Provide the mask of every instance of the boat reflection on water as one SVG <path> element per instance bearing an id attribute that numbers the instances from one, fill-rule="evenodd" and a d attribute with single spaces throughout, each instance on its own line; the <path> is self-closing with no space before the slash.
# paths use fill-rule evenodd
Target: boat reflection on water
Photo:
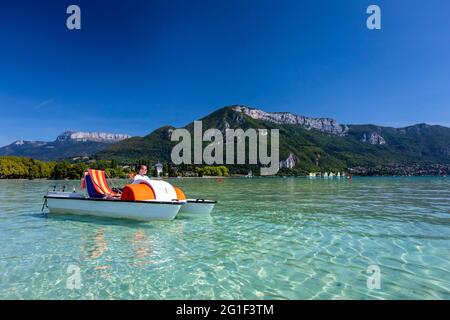
<path id="1" fill-rule="evenodd" d="M 182 248 L 189 247 L 189 243 L 185 242 L 186 222 L 192 220 L 201 221 L 203 227 L 211 224 L 212 220 L 211 216 L 200 216 L 193 214 L 186 214 L 184 217 L 179 219 L 178 223 L 169 225 L 164 235 L 160 235 L 151 233 L 153 228 L 148 229 L 144 226 L 130 223 L 125 234 L 117 235 L 115 227 L 107 226 L 96 227 L 87 232 L 83 255 L 87 264 L 89 270 L 102 277 L 109 280 L 113 278 L 115 273 L 119 271 L 112 267 L 118 264 L 124 266 L 124 264 L 132 268 L 142 268 L 152 266 L 156 266 L 166 262 L 165 258 L 160 256 L 160 248 L 165 246 L 159 237 L 169 236 L 180 244 L 180 255 L 188 252 Z M 87 222 L 97 218 L 86 218 Z"/>
<path id="2" fill-rule="evenodd" d="M 89 252 L 88 258 L 95 261 L 97 265 L 95 266 L 94 270 L 99 271 L 101 276 L 105 278 L 110 279 L 112 275 L 108 270 L 112 266 L 109 264 L 103 264 L 100 259 L 104 254 L 104 253 L 108 251 L 108 244 L 105 235 L 105 228 L 102 227 L 97 230 L 94 235 L 92 240 L 92 248 Z"/>
<path id="3" fill-rule="evenodd" d="M 154 244 L 151 238 L 148 237 L 143 229 L 136 229 L 126 240 L 129 244 L 129 254 L 123 252 L 120 257 L 116 257 L 112 256 L 113 251 L 120 255 L 120 251 L 114 250 L 113 245 L 114 245 L 114 241 L 108 243 L 107 237 L 108 231 L 103 227 L 101 227 L 88 237 L 88 242 L 86 248 L 86 260 L 90 261 L 94 263 L 93 269 L 100 272 L 100 275 L 108 279 L 112 276 L 109 270 L 112 267 L 109 261 L 123 258 L 125 256 L 129 257 L 129 261 L 128 265 L 136 267 L 139 266 L 143 266 L 151 263 L 150 258 L 154 252 Z M 122 241 L 118 239 L 120 243 Z"/>
<path id="4" fill-rule="evenodd" d="M 94 246 L 90 256 L 91 259 L 97 259 L 102 256 L 102 255 L 108 248 L 107 243 L 105 237 L 105 232 L 104 228 L 100 228 L 95 234 L 93 238 Z"/>
<path id="5" fill-rule="evenodd" d="M 131 241 L 132 245 L 132 249 L 134 253 L 133 258 L 134 261 L 129 265 L 133 266 L 142 266 L 150 263 L 151 261 L 147 258 L 152 255 L 153 251 L 153 244 L 151 241 L 142 229 L 137 229 L 134 234 Z"/>

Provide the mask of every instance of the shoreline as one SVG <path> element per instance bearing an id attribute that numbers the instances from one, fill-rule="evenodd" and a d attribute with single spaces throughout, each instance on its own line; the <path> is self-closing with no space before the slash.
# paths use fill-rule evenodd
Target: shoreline
<path id="1" fill-rule="evenodd" d="M 273 179 L 278 178 L 284 179 L 289 178 L 307 178 L 311 180 L 317 180 L 321 179 L 326 180 L 349 180 L 349 176 L 341 177 L 321 177 L 323 176 L 311 177 L 306 175 L 302 176 L 259 176 L 247 177 L 244 175 L 240 176 L 216 176 L 194 177 L 172 177 L 158 178 L 150 177 L 150 179 L 157 180 L 170 180 L 175 179 L 198 180 L 203 179 L 207 180 L 218 179 L 254 179 L 252 178 L 260 179 L 269 178 Z M 369 177 L 380 178 L 380 177 L 391 178 L 406 177 L 404 178 L 423 177 L 438 177 L 445 178 L 449 176 L 445 175 L 352 175 L 352 178 L 365 178 Z M 24 178 L 0 178 L 0 181 L 62 181 L 80 181 L 80 179 L 60 179 L 60 180 L 41 178 L 32 179 Z M 113 177 L 107 179 L 122 180 L 127 180 L 127 178 Z"/>

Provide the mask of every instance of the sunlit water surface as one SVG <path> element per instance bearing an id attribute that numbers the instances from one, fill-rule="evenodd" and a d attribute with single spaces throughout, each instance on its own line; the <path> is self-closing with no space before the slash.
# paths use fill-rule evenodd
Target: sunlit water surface
<path id="1" fill-rule="evenodd" d="M 0 299 L 310 299 L 450 299 L 450 178 L 424 177 L 354 178 L 352 182 L 343 179 L 271 178 L 236 179 L 178 179 L 171 181 L 184 189 L 188 196 L 215 199 L 219 201 L 211 217 L 179 216 L 174 221 L 141 223 L 132 221 L 61 215 L 46 215 L 41 213 L 42 197 L 50 186 L 80 187 L 78 181 L 0 181 Z M 368 268 L 372 265 L 380 267 L 380 289 L 368 288 Z M 70 271 L 71 264 L 80 270 L 82 288 L 76 289 Z M 115 186 L 125 181 L 114 181 Z"/>

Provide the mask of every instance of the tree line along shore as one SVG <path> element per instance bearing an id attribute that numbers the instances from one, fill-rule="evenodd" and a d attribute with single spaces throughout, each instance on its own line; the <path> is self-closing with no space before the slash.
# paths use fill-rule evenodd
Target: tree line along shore
<path id="1" fill-rule="evenodd" d="M 88 168 L 93 169 L 105 170 L 107 177 L 112 178 L 127 178 L 131 175 L 137 173 L 137 167 L 142 164 L 147 165 L 149 174 L 154 177 L 160 176 L 167 177 L 175 177 L 179 176 L 188 177 L 219 176 L 222 177 L 229 176 L 229 169 L 224 166 L 191 166 L 177 167 L 166 164 L 162 165 L 162 172 L 157 172 L 156 168 L 149 160 L 141 159 L 132 164 L 124 165 L 120 165 L 114 160 L 89 160 L 81 162 L 59 161 L 42 161 L 30 158 L 10 156 L 0 156 L 0 179 L 52 179 L 56 180 L 69 179 L 81 179 L 82 175 Z"/>
<path id="2" fill-rule="evenodd" d="M 105 170 L 107 177 L 112 178 L 127 178 L 131 175 L 137 172 L 137 167 L 142 164 L 147 164 L 149 176 L 158 177 L 225 177 L 233 175 L 246 175 L 250 172 L 259 173 L 258 166 L 252 165 L 226 166 L 217 166 L 185 165 L 175 166 L 168 164 L 161 165 L 162 171 L 158 172 L 156 168 L 155 163 L 147 159 L 141 159 L 129 164 L 120 164 L 114 160 L 103 160 L 87 159 L 83 161 L 43 161 L 25 157 L 7 156 L 0 156 L 0 179 L 51 179 L 55 180 L 70 179 L 80 179 L 85 171 L 89 168 L 94 169 Z M 404 165 L 387 165 L 382 166 L 370 167 L 359 167 L 349 168 L 345 171 L 353 175 L 366 176 L 415 176 L 436 175 L 447 176 L 450 172 L 450 164 L 434 164 L 422 165 L 416 164 Z M 277 175 L 281 176 L 302 176 L 309 175 L 307 171 L 296 168 L 290 169 L 282 168 Z M 326 168 L 321 172 L 339 172 L 334 171 L 330 168 Z"/>

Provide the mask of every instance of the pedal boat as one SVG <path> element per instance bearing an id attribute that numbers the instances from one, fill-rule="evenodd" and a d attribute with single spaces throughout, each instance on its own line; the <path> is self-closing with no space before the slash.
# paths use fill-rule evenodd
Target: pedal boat
<path id="1" fill-rule="evenodd" d="M 114 218 L 122 218 L 145 221 L 160 220 L 171 220 L 175 218 L 185 202 L 181 201 L 156 201 L 154 200 L 142 201 L 134 200 L 136 201 L 102 198 L 104 199 L 84 197 L 82 194 L 68 192 L 64 193 L 60 192 L 56 193 L 50 192 L 44 197 L 50 213 L 85 215 Z"/>
<path id="2" fill-rule="evenodd" d="M 86 187 L 87 195 L 76 192 L 65 192 L 49 191 L 45 197 L 44 205 L 48 208 L 50 213 L 63 214 L 86 215 L 113 218 L 123 218 L 143 221 L 164 220 L 173 220 L 179 213 L 204 214 L 210 214 L 214 207 L 216 201 L 199 199 L 187 199 L 181 189 L 175 187 L 164 181 L 159 181 L 153 180 L 150 182 L 146 181 L 139 182 L 125 186 L 120 194 L 116 193 L 108 186 L 104 171 L 98 170 L 88 170 L 82 181 L 82 189 Z"/>

